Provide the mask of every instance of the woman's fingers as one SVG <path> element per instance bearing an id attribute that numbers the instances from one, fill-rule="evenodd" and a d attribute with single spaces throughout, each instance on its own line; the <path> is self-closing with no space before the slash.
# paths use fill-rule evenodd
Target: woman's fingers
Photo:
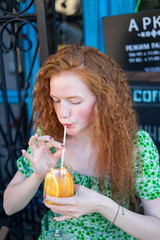
<path id="1" fill-rule="evenodd" d="M 44 136 L 39 136 L 38 139 L 41 143 L 42 140 L 42 142 L 52 140 L 50 141 L 54 140 L 54 138 L 48 135 L 42 135 Z"/>
<path id="2" fill-rule="evenodd" d="M 37 134 L 36 134 L 32 136 L 29 141 L 29 146 L 31 150 L 31 151 L 34 155 L 34 152 L 37 147 L 35 143 L 36 140 L 38 136 Z"/>
<path id="3" fill-rule="evenodd" d="M 61 157 L 63 149 L 58 149 L 53 155 L 52 153 L 52 158 L 56 160 L 57 160 Z"/>
<path id="4" fill-rule="evenodd" d="M 45 135 L 46 136 L 42 136 L 38 137 L 37 142 L 37 147 L 39 147 L 45 144 L 45 146 L 47 146 L 49 148 L 53 147 L 58 148 L 63 148 L 63 147 L 62 143 L 55 141 L 54 138 L 53 138 L 49 136 Z"/>
<path id="5" fill-rule="evenodd" d="M 51 204 L 44 200 L 43 202 L 47 208 L 50 208 L 53 212 L 58 213 L 60 213 L 66 215 L 68 214 L 69 211 L 71 215 L 74 215 L 75 213 L 75 207 L 70 206 L 66 205 L 57 205 L 54 203 Z"/>
<path id="6" fill-rule="evenodd" d="M 57 141 L 54 141 L 54 138 L 50 136 L 47 135 L 43 136 L 39 136 L 39 138 L 37 134 L 36 134 L 32 136 L 29 141 L 29 146 L 33 154 L 34 152 L 37 148 L 40 148 L 44 146 L 44 148 L 48 148 L 48 150 L 52 147 L 56 148 L 61 149 L 65 146 L 61 145 L 63 144 Z M 36 142 L 37 139 L 37 144 Z"/>
<path id="7" fill-rule="evenodd" d="M 39 147 L 45 143 L 49 142 L 54 140 L 54 138 L 48 135 L 43 135 L 45 136 L 39 136 L 37 140 L 37 147 Z"/>
<path id="8" fill-rule="evenodd" d="M 31 150 L 32 154 L 33 155 L 31 155 L 24 150 L 22 152 L 23 156 L 29 160 L 32 164 L 34 166 L 34 170 L 38 172 L 44 172 L 44 169 L 48 169 L 52 167 L 55 167 L 57 160 L 61 157 L 62 153 L 62 149 L 65 147 L 59 142 L 55 141 L 54 140 L 52 137 L 48 136 L 47 135 L 38 137 L 38 135 L 36 134 L 32 136 L 29 141 L 29 146 Z M 50 150 L 51 147 L 54 147 L 55 149 L 59 149 L 54 153 L 52 154 Z"/>
<path id="9" fill-rule="evenodd" d="M 82 185 L 76 184 L 74 184 L 74 190 L 77 192 L 80 190 L 81 186 Z"/>
<path id="10" fill-rule="evenodd" d="M 47 204 L 47 208 L 48 206 L 49 208 L 53 205 L 47 203 L 48 202 L 46 201 L 53 202 L 53 204 L 62 205 L 72 205 L 74 202 L 75 201 L 74 196 L 72 197 L 62 198 L 54 197 L 47 195 L 44 196 L 45 201 L 45 205 Z"/>
<path id="11" fill-rule="evenodd" d="M 23 149 L 22 152 L 23 156 L 27 159 L 32 163 L 33 162 L 33 158 L 31 154 L 27 153 L 28 152 Z"/>
<path id="12" fill-rule="evenodd" d="M 47 148 L 50 149 L 52 147 L 56 148 L 57 149 L 63 149 L 64 147 L 62 144 L 56 141 L 52 141 L 50 142 L 46 142 L 44 143 Z"/>
<path id="13" fill-rule="evenodd" d="M 57 161 L 61 156 L 62 154 L 62 150 L 64 149 L 58 149 L 53 155 L 52 153 L 50 158 L 49 156 L 48 159 L 46 161 L 47 166 L 50 168 L 54 168 Z"/>

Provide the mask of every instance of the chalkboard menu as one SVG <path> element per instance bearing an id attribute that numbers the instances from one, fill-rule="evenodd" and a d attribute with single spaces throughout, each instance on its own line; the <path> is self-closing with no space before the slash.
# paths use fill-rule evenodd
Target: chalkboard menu
<path id="1" fill-rule="evenodd" d="M 119 63 L 124 70 L 131 71 L 159 72 L 160 72 L 160 10 L 152 10 L 148 11 L 144 11 L 136 13 L 130 14 L 119 15 L 106 17 L 103 18 L 103 25 L 105 45 L 107 55 L 111 57 L 117 62 Z"/>

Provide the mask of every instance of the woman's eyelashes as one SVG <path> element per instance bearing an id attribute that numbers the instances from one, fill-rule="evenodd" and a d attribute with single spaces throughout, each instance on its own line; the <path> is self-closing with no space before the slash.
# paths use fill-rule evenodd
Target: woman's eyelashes
<path id="1" fill-rule="evenodd" d="M 60 101 L 61 100 L 56 100 L 52 99 L 53 101 L 53 103 L 59 103 Z"/>
<path id="2" fill-rule="evenodd" d="M 82 103 L 82 101 L 76 100 L 72 100 L 70 101 L 71 103 L 76 105 L 77 103 L 77 105 L 81 103 Z"/>
<path id="3" fill-rule="evenodd" d="M 53 103 L 57 103 L 60 102 L 60 99 L 54 98 L 51 96 L 49 97 L 52 99 Z"/>
<path id="4" fill-rule="evenodd" d="M 77 99 L 74 100 L 71 99 L 67 100 L 67 101 L 72 104 L 77 105 L 83 102 L 82 100 L 75 100 Z M 52 98 L 54 105 L 56 103 L 60 103 L 61 101 L 62 100 L 56 99 L 54 99 Z"/>

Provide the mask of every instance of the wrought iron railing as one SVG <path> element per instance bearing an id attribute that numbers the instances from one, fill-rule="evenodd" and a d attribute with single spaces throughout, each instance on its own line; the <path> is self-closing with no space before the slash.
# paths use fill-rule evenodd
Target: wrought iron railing
<path id="1" fill-rule="evenodd" d="M 38 68 L 48 57 L 52 53 L 56 52 L 55 16 L 54 11 L 54 1 L 50 0 L 32 0 L 28 1 L 26 0 L 18 1 L 9 0 L 5 1 L 0 1 L 0 116 L 1 114 L 0 121 L 0 226 L 5 225 L 10 228 L 9 229 L 8 239 L 31 239 L 36 239 L 40 233 L 40 221 L 45 210 L 42 203 L 42 192 L 40 189 L 34 198 L 28 206 L 22 211 L 9 217 L 4 212 L 2 206 L 2 196 L 5 188 L 17 170 L 16 161 L 21 154 L 21 149 L 26 148 L 32 129 L 32 112 L 31 108 L 32 102 L 32 90 L 34 85 L 35 77 Z M 48 22 L 53 23 L 49 26 L 53 29 L 48 29 Z M 52 46 L 48 40 L 52 36 Z"/>

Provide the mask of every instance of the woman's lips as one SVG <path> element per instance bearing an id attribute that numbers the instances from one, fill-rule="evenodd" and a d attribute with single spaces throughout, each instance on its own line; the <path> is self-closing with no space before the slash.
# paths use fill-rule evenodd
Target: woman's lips
<path id="1" fill-rule="evenodd" d="M 72 124 L 63 124 L 61 125 L 68 127 L 66 128 L 71 128 L 72 126 Z"/>

